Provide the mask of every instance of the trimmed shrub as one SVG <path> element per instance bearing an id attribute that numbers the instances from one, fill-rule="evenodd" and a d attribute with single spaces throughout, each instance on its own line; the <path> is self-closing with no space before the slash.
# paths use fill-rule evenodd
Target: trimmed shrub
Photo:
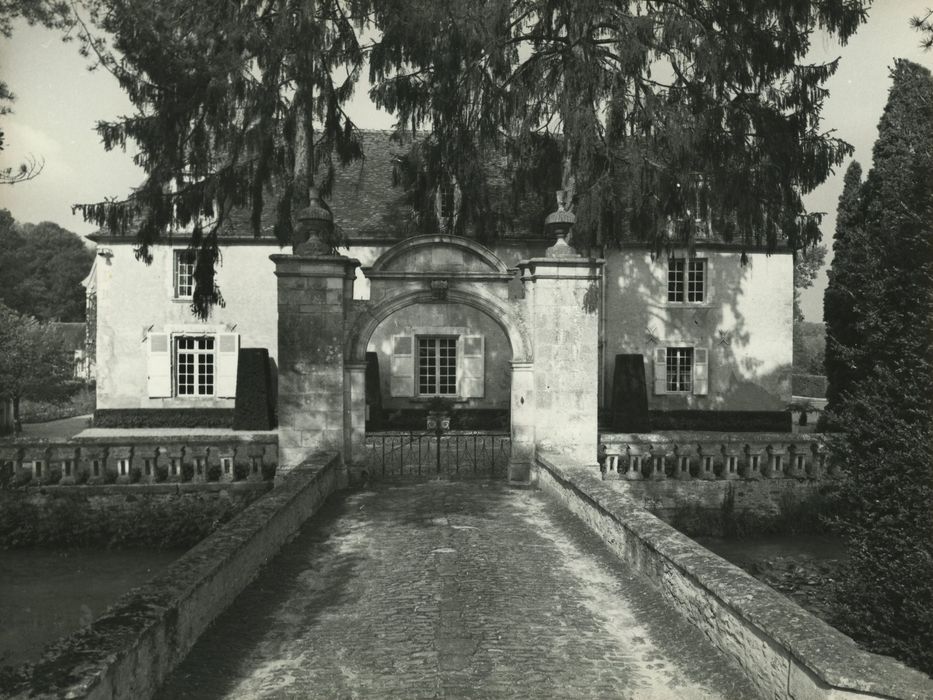
<path id="1" fill-rule="evenodd" d="M 207 471 L 206 475 L 207 481 L 214 482 L 219 481 L 221 477 L 222 471 L 220 465 L 216 463 L 212 463 L 207 467 Z"/>
<path id="2" fill-rule="evenodd" d="M 249 465 L 241 462 L 235 462 L 233 470 L 233 477 L 235 481 L 239 481 L 247 479 L 250 473 L 250 469 Z"/>
<path id="3" fill-rule="evenodd" d="M 194 473 L 194 465 L 190 462 L 183 462 L 181 466 L 181 478 L 183 482 L 189 482 L 193 479 Z"/>
<path id="4" fill-rule="evenodd" d="M 261 469 L 262 476 L 263 480 L 268 481 L 274 480 L 275 473 L 277 468 L 275 464 L 263 463 Z"/>

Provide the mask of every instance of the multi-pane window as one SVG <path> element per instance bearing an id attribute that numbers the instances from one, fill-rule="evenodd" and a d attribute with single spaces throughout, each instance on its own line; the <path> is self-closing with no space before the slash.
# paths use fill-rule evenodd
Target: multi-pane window
<path id="1" fill-rule="evenodd" d="M 420 337 L 418 341 L 418 386 L 420 395 L 456 395 L 457 391 L 456 383 L 457 365 L 457 339 L 452 337 Z"/>
<path id="2" fill-rule="evenodd" d="M 194 272 L 196 259 L 194 253 L 189 250 L 176 250 L 174 256 L 174 265 L 175 297 L 183 299 L 192 297 L 194 288 Z"/>
<path id="3" fill-rule="evenodd" d="M 455 185 L 450 180 L 442 183 L 439 187 L 438 197 L 439 201 L 439 214 L 442 219 L 447 219 L 455 214 Z"/>
<path id="4" fill-rule="evenodd" d="M 666 391 L 671 392 L 691 392 L 693 388 L 693 375 L 694 355 L 692 347 L 668 347 L 666 353 Z"/>
<path id="5" fill-rule="evenodd" d="M 705 300 L 706 272 L 706 259 L 671 258 L 669 262 L 668 273 L 668 302 L 677 302 L 700 303 Z"/>
<path id="6" fill-rule="evenodd" d="M 212 396 L 215 392 L 215 345 L 213 337 L 199 336 L 182 336 L 176 338 L 176 357 L 175 367 L 176 393 L 180 396 Z"/>

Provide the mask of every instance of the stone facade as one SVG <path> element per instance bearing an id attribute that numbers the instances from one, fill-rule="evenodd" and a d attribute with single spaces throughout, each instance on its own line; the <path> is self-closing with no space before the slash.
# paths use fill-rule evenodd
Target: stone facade
<path id="1" fill-rule="evenodd" d="M 793 259 L 789 251 L 747 253 L 747 263 L 740 263 L 738 251 L 711 244 L 697 244 L 694 260 L 704 261 L 702 301 L 669 301 L 669 265 L 667 257 L 656 258 L 643 248 L 628 247 L 606 253 L 605 280 L 605 308 L 601 323 L 605 349 L 602 361 L 603 405 L 608 408 L 616 353 L 639 353 L 644 357 L 650 410 L 744 411 L 785 410 L 790 401 L 793 339 Z M 706 392 L 663 393 L 655 387 L 654 353 L 659 349 L 674 346 L 700 347 L 708 352 L 708 386 Z M 688 259 L 687 251 L 674 249 L 671 253 L 675 259 Z"/>

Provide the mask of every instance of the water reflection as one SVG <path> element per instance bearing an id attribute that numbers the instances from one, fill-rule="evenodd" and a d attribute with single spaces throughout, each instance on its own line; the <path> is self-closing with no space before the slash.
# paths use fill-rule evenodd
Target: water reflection
<path id="1" fill-rule="evenodd" d="M 38 658 L 47 644 L 90 623 L 127 591 L 143 583 L 181 555 L 184 551 L 114 550 L 28 548 L 0 551 L 0 665 L 15 665 Z"/>

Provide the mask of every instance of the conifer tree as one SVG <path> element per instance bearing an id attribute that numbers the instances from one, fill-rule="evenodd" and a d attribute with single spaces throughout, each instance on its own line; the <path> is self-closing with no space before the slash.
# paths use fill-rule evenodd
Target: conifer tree
<path id="1" fill-rule="evenodd" d="M 783 2 L 769 0 L 738 6 L 730 0 L 699 3 L 619 2 L 604 0 L 489 0 L 477 3 L 437 0 L 428 6 L 403 0 L 389 0 L 375 4 L 376 20 L 384 36 L 371 57 L 375 101 L 397 115 L 402 128 L 430 124 L 434 155 L 423 162 L 452 172 L 464 189 L 463 202 L 474 206 L 473 216 L 480 218 L 489 199 L 482 169 L 492 147 L 526 159 L 550 141 L 558 142 L 558 182 L 576 191 L 575 241 L 583 246 L 640 239 L 662 246 L 671 239 L 690 242 L 710 225 L 725 240 L 771 245 L 786 239 L 795 250 L 814 243 L 820 237 L 816 218 L 807 216 L 800 197 L 821 182 L 851 149 L 818 126 L 826 82 L 837 63 L 811 64 L 804 60 L 813 30 L 819 26 L 845 41 L 864 19 L 867 3 Z"/>
<path id="2" fill-rule="evenodd" d="M 864 231 L 861 226 L 861 214 L 860 210 L 862 169 L 858 161 L 852 161 L 845 174 L 843 190 L 839 199 L 833 248 L 834 255 L 828 274 L 828 284 L 824 294 L 824 317 L 826 325 L 826 339 L 825 371 L 827 378 L 827 409 L 831 411 L 836 408 L 839 396 L 850 388 L 858 373 L 854 365 L 857 344 L 855 304 L 860 288 L 860 276 L 865 273 Z"/>
<path id="3" fill-rule="evenodd" d="M 839 487 L 841 527 L 848 540 L 850 561 L 838 592 L 839 622 L 848 632 L 876 651 L 895 656 L 927 672 L 933 672 L 933 350 L 933 82 L 933 76 L 925 67 L 899 59 L 892 70 L 892 85 L 873 151 L 873 167 L 861 188 L 857 225 L 846 229 L 844 240 L 851 250 L 855 231 L 855 246 L 864 252 L 858 278 L 850 284 L 854 330 L 849 349 L 856 369 L 848 387 L 837 395 L 834 422 L 840 432 L 831 441 L 832 458 L 847 472 Z"/>
<path id="4" fill-rule="evenodd" d="M 147 172 L 143 184 L 127 199 L 78 206 L 86 219 L 117 233 L 135 232 L 139 245 L 137 257 L 149 259 L 148 248 L 169 230 L 188 230 L 197 258 L 192 309 L 203 317 L 222 299 L 213 279 L 219 255 L 218 236 L 233 209 L 249 209 L 254 233 L 259 236 L 267 196 L 274 191 L 275 234 L 283 244 L 291 241 L 293 212 L 307 204 L 311 183 L 328 192 L 337 162 L 348 162 L 362 155 L 358 131 L 342 107 L 352 95 L 365 57 L 357 32 L 368 11 L 368 0 L 159 0 L 85 0 L 90 20 L 82 18 L 84 51 L 116 77 L 138 111 L 117 121 L 97 124 L 106 149 L 123 148 L 133 141 L 140 151 L 135 160 Z M 106 45 L 97 29 L 113 37 L 112 47 Z"/>
<path id="5" fill-rule="evenodd" d="M 257 230 L 269 187 L 276 183 L 277 234 L 286 241 L 293 214 L 315 172 L 330 173 L 334 162 L 361 156 L 355 127 L 342 108 L 357 84 L 367 50 L 375 102 L 398 117 L 400 129 L 431 126 L 413 179 L 424 191 L 411 195 L 416 201 L 445 177 L 456 180 L 462 191 L 463 220 L 490 237 L 514 216 L 498 195 L 505 172 L 518 192 L 528 189 L 541 201 L 555 185 L 575 194 L 577 246 L 638 239 L 660 246 L 676 241 L 689 243 L 711 227 L 726 240 L 773 246 L 784 239 L 796 250 L 819 240 L 818 222 L 803 209 L 802 196 L 821 183 L 852 149 L 819 126 L 825 86 L 837 63 L 813 64 L 804 60 L 817 27 L 845 42 L 865 19 L 868 1 L 785 0 L 682 2 L 595 0 L 203 0 L 83 0 L 92 7 L 92 22 L 115 37 L 112 54 L 87 30 L 85 47 L 116 75 L 137 109 L 136 115 L 98 127 L 108 149 L 136 141 L 147 179 L 128 201 L 80 206 L 86 218 L 116 231 L 137 230 L 141 258 L 166 229 L 189 227 L 199 254 L 194 306 L 203 315 L 220 299 L 213 282 L 218 232 L 232 207 L 250 207 Z M 504 170 L 491 160 L 493 152 L 510 157 Z M 364 29 L 374 42 L 364 46 Z"/>

